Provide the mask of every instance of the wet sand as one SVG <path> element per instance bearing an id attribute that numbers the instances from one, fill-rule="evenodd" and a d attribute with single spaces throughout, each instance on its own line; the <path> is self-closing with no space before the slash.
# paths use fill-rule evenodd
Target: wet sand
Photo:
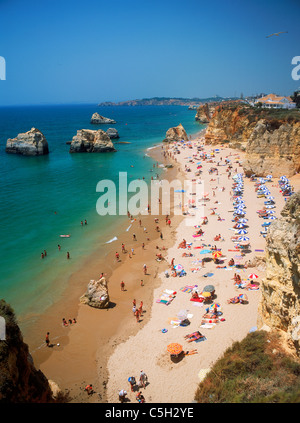
<path id="1" fill-rule="evenodd" d="M 156 231 L 155 216 L 140 216 L 143 225 L 139 226 L 139 216 L 133 222 L 128 219 L 119 232 L 117 241 L 107 245 L 107 253 L 104 258 L 99 256 L 99 251 L 95 252 L 84 264 L 82 268 L 71 276 L 68 287 L 60 301 L 45 313 L 26 335 L 25 340 L 29 345 L 36 367 L 42 370 L 48 379 L 55 381 L 64 392 L 69 392 L 72 402 L 106 402 L 107 361 L 116 345 L 123 342 L 143 327 L 149 318 L 153 294 L 153 290 L 157 285 L 157 275 L 165 266 L 164 262 L 159 263 L 155 260 L 156 246 L 167 248 L 171 245 L 175 227 L 181 221 L 181 216 L 173 216 L 171 211 L 172 226 L 168 228 L 163 217 L 159 219 L 159 226 L 163 235 L 163 239 L 159 238 L 160 233 Z M 95 309 L 79 303 L 79 297 L 85 292 L 87 284 L 90 279 L 98 279 L 102 271 L 108 280 L 108 287 L 111 304 L 109 309 L 103 310 Z M 142 299 L 144 306 L 145 312 L 139 324 L 132 313 L 132 301 L 134 297 L 137 301 L 137 306 Z M 159 163 L 165 163 L 160 146 L 146 152 Z M 177 177 L 177 171 L 175 167 L 162 173 L 161 178 L 172 180 Z M 97 394 L 88 397 L 83 389 L 86 385 L 92 383 Z M 64 328 L 61 323 L 63 317 L 67 319 L 76 317 L 77 323 Z M 134 247 L 134 254 L 131 259 L 128 254 L 123 254 L 120 249 L 123 241 L 128 252 Z M 53 347 L 47 349 L 43 337 L 48 330 L 50 334 L 50 341 Z M 143 274 L 143 263 L 148 265 L 148 275 Z M 115 251 L 119 252 L 121 261 L 117 263 L 115 257 Z M 122 279 L 125 283 L 125 291 L 121 292 L 120 285 Z M 133 241 L 132 233 L 136 234 L 137 241 Z M 141 246 L 144 241 L 145 247 L 144 251 Z M 129 232 L 125 231 L 131 223 Z M 166 250 L 161 250 L 163 256 Z M 147 227 L 147 234 L 143 231 Z M 143 278 L 143 286 L 140 285 Z"/>

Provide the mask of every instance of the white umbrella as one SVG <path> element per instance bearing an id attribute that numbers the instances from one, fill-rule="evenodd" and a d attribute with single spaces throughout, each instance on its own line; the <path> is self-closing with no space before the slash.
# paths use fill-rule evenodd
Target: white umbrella
<path id="1" fill-rule="evenodd" d="M 238 220 L 238 222 L 243 223 L 247 223 L 248 221 L 248 219 L 244 218 L 242 218 Z"/>
<path id="2" fill-rule="evenodd" d="M 241 235 L 247 234 L 247 230 L 243 229 L 241 229 L 235 232 L 238 234 L 242 234 Z"/>
<path id="3" fill-rule="evenodd" d="M 242 236 L 244 237 L 240 237 L 239 236 L 238 241 L 249 241 L 249 237 Z"/>

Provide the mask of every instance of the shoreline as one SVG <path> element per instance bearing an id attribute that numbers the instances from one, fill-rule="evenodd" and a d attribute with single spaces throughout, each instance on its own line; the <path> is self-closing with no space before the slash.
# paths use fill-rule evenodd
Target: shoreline
<path id="1" fill-rule="evenodd" d="M 110 251 L 105 258 L 105 262 L 97 260 L 97 252 L 87 259 L 81 269 L 71 276 L 68 284 L 69 288 L 65 295 L 67 299 L 63 298 L 45 314 L 41 318 L 32 331 L 30 338 L 34 339 L 41 327 L 49 328 L 50 340 L 53 333 L 52 341 L 61 343 L 59 347 L 55 346 L 50 352 L 44 345 L 32 349 L 33 343 L 28 335 L 25 341 L 29 344 L 36 367 L 42 370 L 49 380 L 54 380 L 64 392 L 68 392 L 75 402 L 97 401 L 105 402 L 105 385 L 107 380 L 106 365 L 111 348 L 115 345 L 114 339 L 121 337 L 117 342 L 122 342 L 127 339 L 122 332 L 129 324 L 128 336 L 135 332 L 138 327 L 130 324 L 131 319 L 124 319 L 125 308 L 131 311 L 131 305 L 132 299 L 128 300 L 128 306 L 123 303 L 119 284 L 116 280 L 120 272 L 125 273 L 123 269 L 131 266 L 141 252 L 141 247 L 135 249 L 136 257 L 122 259 L 124 254 L 120 253 L 121 263 L 115 266 L 115 251 L 120 249 L 120 245 L 123 241 L 128 249 L 136 244 L 130 240 L 138 219 L 134 222 L 130 222 L 131 227 L 129 232 L 122 232 L 117 241 L 110 244 Z M 79 304 L 79 297 L 85 292 L 82 288 L 82 278 L 85 277 L 85 288 L 89 279 L 95 279 L 95 276 L 87 278 L 87 274 L 100 273 L 102 268 L 108 280 L 108 286 L 112 307 L 107 310 L 97 310 L 85 305 Z M 149 264 L 156 246 L 161 241 L 158 237 L 159 233 L 155 231 L 153 221 L 155 216 L 141 216 L 142 223 L 147 227 L 147 236 L 141 235 L 145 244 L 142 261 L 147 257 Z M 153 291 L 152 286 L 145 287 L 138 289 L 130 281 L 125 288 L 132 290 L 131 295 L 138 297 L 139 290 L 143 289 L 143 296 L 147 297 L 147 303 L 149 302 Z M 62 327 L 60 317 L 49 325 L 49 318 L 50 314 L 67 318 L 76 318 L 77 323 L 70 328 Z M 82 389 L 84 383 L 92 383 L 91 378 L 99 394 L 96 398 L 87 398 Z M 160 163 L 164 161 L 160 150 L 162 145 L 158 145 L 148 151 L 150 157 Z M 88 358 L 91 354 L 94 363 L 91 363 L 78 373 L 78 367 L 84 357 Z M 161 176 L 172 179 L 177 171 L 175 167 L 171 169 L 165 169 Z M 95 340 L 92 332 L 96 333 L 101 323 L 105 328 L 104 334 L 98 334 L 99 339 Z M 141 228 L 135 228 L 139 242 Z M 123 229 L 128 228 L 128 221 L 122 224 Z M 96 375 L 97 365 L 100 370 L 96 379 Z M 118 323 L 120 318 L 124 320 L 123 324 Z M 164 239 L 163 243 L 168 245 L 168 240 Z M 166 229 L 162 223 L 162 233 Z M 147 321 L 147 315 L 144 320 L 141 326 Z M 102 343 L 106 347 L 98 347 Z M 145 240 L 148 236 L 150 241 Z M 101 383 L 97 384 L 98 378 Z"/>

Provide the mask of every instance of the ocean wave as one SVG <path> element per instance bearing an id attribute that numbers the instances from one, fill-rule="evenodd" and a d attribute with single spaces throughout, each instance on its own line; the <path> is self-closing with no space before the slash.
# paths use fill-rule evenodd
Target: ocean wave
<path id="1" fill-rule="evenodd" d="M 105 243 L 110 243 L 117 240 L 118 239 L 115 235 L 115 237 Z"/>

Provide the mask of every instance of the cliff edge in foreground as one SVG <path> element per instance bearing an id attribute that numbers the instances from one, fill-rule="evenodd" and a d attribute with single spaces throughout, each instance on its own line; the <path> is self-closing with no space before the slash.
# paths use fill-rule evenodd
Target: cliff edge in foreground
<path id="1" fill-rule="evenodd" d="M 270 225 L 269 233 L 266 239 L 266 276 L 261 285 L 262 297 L 259 309 L 259 325 L 265 324 L 271 328 L 282 331 L 286 334 L 288 344 L 300 355 L 300 191 L 292 196 L 287 202 L 281 213 L 282 217 L 274 222 Z"/>
<path id="2" fill-rule="evenodd" d="M 16 321 L 14 313 L 10 306 L 4 300 L 0 300 L 0 323 L 3 329 L 3 324 L 5 321 L 5 335 L 0 338 L 0 403 L 43 403 L 52 402 L 52 392 L 47 379 L 42 372 L 35 368 L 27 346 L 23 341 L 23 337 Z"/>

